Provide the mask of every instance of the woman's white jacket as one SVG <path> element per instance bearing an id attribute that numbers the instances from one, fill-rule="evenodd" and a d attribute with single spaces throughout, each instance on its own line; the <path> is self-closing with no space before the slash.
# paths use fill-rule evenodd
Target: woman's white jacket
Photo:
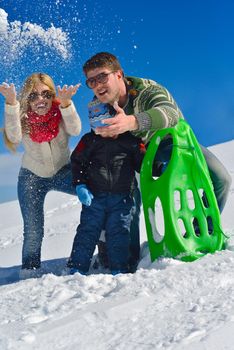
<path id="1" fill-rule="evenodd" d="M 59 127 L 59 132 L 57 136 L 49 142 L 38 143 L 31 140 L 29 134 L 22 132 L 20 117 L 20 107 L 18 102 L 15 106 L 5 104 L 5 129 L 8 139 L 15 144 L 23 143 L 25 151 L 22 160 L 22 167 L 29 170 L 38 176 L 48 178 L 54 175 L 65 165 L 70 162 L 70 151 L 68 142 L 70 136 L 80 135 L 81 127 L 81 121 L 73 103 L 69 106 L 65 108 L 60 108 L 62 116 L 62 120 Z"/>

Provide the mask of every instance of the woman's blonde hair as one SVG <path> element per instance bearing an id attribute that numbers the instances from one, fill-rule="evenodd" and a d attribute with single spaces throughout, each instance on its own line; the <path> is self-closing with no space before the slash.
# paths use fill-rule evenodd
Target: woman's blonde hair
<path id="1" fill-rule="evenodd" d="M 27 78 L 23 84 L 19 94 L 19 98 L 18 98 L 20 105 L 20 116 L 22 129 L 23 133 L 28 133 L 30 132 L 28 123 L 27 122 L 27 114 L 30 108 L 28 97 L 33 91 L 35 87 L 38 83 L 42 83 L 48 86 L 49 90 L 53 93 L 53 98 L 55 98 L 56 94 L 56 90 L 55 85 L 51 77 L 48 75 L 44 73 L 33 73 L 32 75 Z M 3 133 L 4 141 L 5 144 L 8 149 L 14 152 L 16 151 L 17 145 L 12 143 L 8 138 L 5 129 L 2 129 Z"/>

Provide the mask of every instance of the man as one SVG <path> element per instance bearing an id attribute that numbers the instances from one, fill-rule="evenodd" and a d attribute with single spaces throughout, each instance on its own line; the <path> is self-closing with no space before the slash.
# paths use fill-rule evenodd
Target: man
<path id="1" fill-rule="evenodd" d="M 86 82 L 87 86 L 92 89 L 95 96 L 100 102 L 113 105 L 116 111 L 116 115 L 112 118 L 105 119 L 101 122 L 106 126 L 96 127 L 95 132 L 103 137 L 110 137 L 130 131 L 135 135 L 141 137 L 146 145 L 157 130 L 175 126 L 180 118 L 184 117 L 170 93 L 162 86 L 152 80 L 125 76 L 119 62 L 115 56 L 107 52 L 101 52 L 93 56 L 84 64 L 83 69 L 87 79 Z M 220 161 L 209 151 L 205 148 L 201 146 L 204 155 L 208 166 L 219 208 L 221 212 L 226 202 L 231 182 L 230 176 Z M 140 197 L 138 188 L 136 188 L 135 195 L 135 211 L 131 227 L 130 266 L 130 270 L 134 270 L 139 259 L 140 251 L 139 229 Z M 160 146 L 156 156 L 158 161 L 163 162 L 169 162 L 172 145 L 170 139 L 166 139 Z"/>

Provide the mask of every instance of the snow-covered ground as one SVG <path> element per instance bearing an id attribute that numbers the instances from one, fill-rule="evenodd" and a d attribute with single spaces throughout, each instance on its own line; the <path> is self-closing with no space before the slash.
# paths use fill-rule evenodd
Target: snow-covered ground
<path id="1" fill-rule="evenodd" d="M 234 183 L 230 192 L 228 202 L 222 215 L 222 222 L 225 233 L 231 236 L 226 250 L 210 255 L 191 263 L 165 258 L 151 263 L 147 245 L 143 214 L 141 220 L 142 259 L 135 274 L 131 274 L 112 276 L 105 271 L 91 272 L 89 276 L 73 275 L 62 275 L 71 247 L 76 227 L 79 222 L 80 205 L 75 197 L 53 192 L 47 196 L 45 207 L 46 217 L 45 235 L 42 252 L 44 274 L 41 278 L 22 280 L 18 277 L 21 260 L 22 234 L 22 221 L 17 200 L 0 204 L 0 349 L 67 350 L 123 350 L 152 350 L 156 349 L 189 350 L 230 350 L 234 348 L 234 219 L 233 211 L 234 205 Z M 211 147 L 211 150 L 222 160 L 229 170 L 234 182 L 234 167 L 233 163 L 234 141 Z M 0 156 L 1 166 L 1 186 L 11 186 L 17 180 L 9 178 L 14 160 L 14 156 Z"/>

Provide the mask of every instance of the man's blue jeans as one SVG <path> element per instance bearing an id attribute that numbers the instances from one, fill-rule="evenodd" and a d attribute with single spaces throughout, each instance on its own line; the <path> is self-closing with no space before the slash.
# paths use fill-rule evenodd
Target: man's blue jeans
<path id="1" fill-rule="evenodd" d="M 24 224 L 24 229 L 23 233 L 24 237 L 22 255 L 22 268 L 32 269 L 33 268 L 39 268 L 41 261 L 41 247 L 44 234 L 44 211 L 43 209 L 45 197 L 48 192 L 53 190 L 63 192 L 74 195 L 76 195 L 75 189 L 72 185 L 72 176 L 70 164 L 68 164 L 58 171 L 53 177 L 47 178 L 43 178 L 36 175 L 27 169 L 21 167 L 18 178 L 18 197 Z"/>

